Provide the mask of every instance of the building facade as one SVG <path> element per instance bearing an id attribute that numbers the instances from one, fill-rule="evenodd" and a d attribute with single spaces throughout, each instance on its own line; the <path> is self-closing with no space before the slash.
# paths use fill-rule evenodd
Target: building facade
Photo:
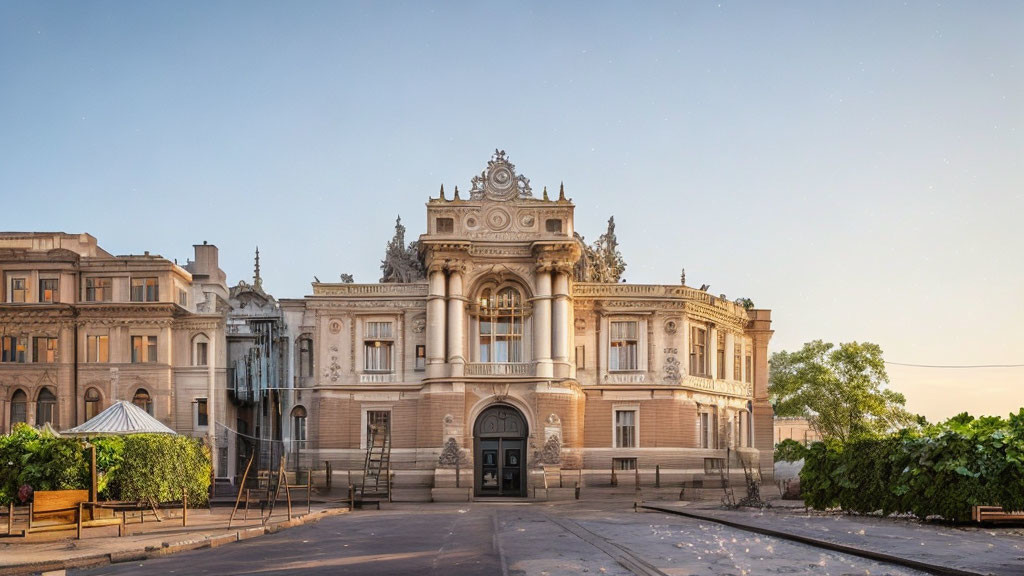
<path id="1" fill-rule="evenodd" d="M 541 479 L 543 467 L 578 470 L 606 478 L 612 470 L 661 468 L 698 482 L 738 456 L 761 467 L 762 475 L 771 477 L 773 441 L 772 414 L 767 392 L 768 344 L 772 334 L 770 311 L 751 309 L 684 285 L 638 285 L 588 281 L 587 269 L 608 269 L 607 254 L 593 254 L 574 232 L 574 204 L 560 191 L 558 198 L 534 197 L 528 182 L 499 150 L 473 183 L 468 198 L 438 196 L 427 203 L 427 232 L 410 248 L 419 253 L 422 280 L 415 261 L 385 261 L 385 283 L 314 283 L 312 296 L 280 301 L 293 352 L 291 380 L 295 389 L 287 405 L 306 462 L 333 461 L 336 468 L 362 469 L 370 426 L 384 427 L 391 432 L 391 467 L 406 477 L 420 475 L 424 485 L 442 486 L 452 464 L 459 462 L 461 478 L 476 496 L 523 495 Z M 405 248 L 398 234 L 388 253 Z"/>
<path id="2" fill-rule="evenodd" d="M 606 483 L 613 470 L 653 470 L 695 485 L 719 479 L 724 465 L 736 470 L 741 461 L 772 475 L 773 426 L 767 391 L 771 313 L 684 285 L 638 285 L 619 282 L 622 268 L 612 225 L 592 248 L 575 232 L 574 205 L 564 194 L 535 196 L 529 182 L 498 150 L 464 196 L 441 194 L 428 200 L 426 233 L 407 246 L 400 221 L 383 263 L 384 277 L 377 284 L 313 283 L 311 296 L 278 300 L 263 291 L 258 256 L 252 284 L 243 281 L 228 290 L 215 245 L 195 245 L 195 260 L 181 266 L 158 256 L 112 256 L 89 235 L 0 233 L 0 431 L 20 422 L 70 429 L 119 399 L 131 399 L 177 432 L 208 437 L 214 446 L 216 475 L 235 481 L 251 455 L 260 454 L 259 469 L 273 468 L 282 456 L 293 466 L 362 472 L 371 429 L 388 433 L 391 468 L 400 484 L 430 488 L 460 485 L 478 496 L 523 496 L 543 481 L 545 470 L 576 471 L 585 483 Z"/>

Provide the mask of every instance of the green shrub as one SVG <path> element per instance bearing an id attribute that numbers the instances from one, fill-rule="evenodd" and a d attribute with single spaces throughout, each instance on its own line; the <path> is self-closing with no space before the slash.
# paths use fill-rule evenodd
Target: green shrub
<path id="1" fill-rule="evenodd" d="M 1009 510 L 1024 510 L 1024 409 L 1005 420 L 997 417 L 973 418 L 966 413 L 918 431 L 905 430 L 886 436 L 859 437 L 845 442 L 814 443 L 806 452 L 801 477 L 801 487 L 806 505 L 819 509 L 838 507 L 855 512 L 910 513 L 922 518 L 935 515 L 954 521 L 968 521 L 973 505 L 997 505 Z"/>
<path id="2" fill-rule="evenodd" d="M 141 500 L 150 498 L 159 501 L 180 500 L 183 488 L 187 489 L 190 503 L 199 507 L 207 503 L 211 469 L 208 448 L 197 439 L 181 436 L 142 434 L 125 437 L 123 457 L 117 476 L 122 500 Z"/>
<path id="3" fill-rule="evenodd" d="M 775 445 L 774 461 L 779 462 L 795 462 L 803 459 L 807 451 L 806 447 L 798 441 L 791 439 L 785 439 Z"/>
<path id="4" fill-rule="evenodd" d="M 97 488 L 101 499 L 126 500 L 140 500 L 151 498 L 159 502 L 180 500 L 183 488 L 188 489 L 190 505 L 201 506 L 207 504 L 210 481 L 209 450 L 197 439 L 181 436 L 155 435 L 104 436 L 84 440 L 44 435 L 26 424 L 17 424 L 10 434 L 0 435 L 0 506 L 16 499 L 19 487 L 28 483 L 34 490 L 89 489 L 89 465 L 85 442 L 96 446 L 97 474 Z"/>

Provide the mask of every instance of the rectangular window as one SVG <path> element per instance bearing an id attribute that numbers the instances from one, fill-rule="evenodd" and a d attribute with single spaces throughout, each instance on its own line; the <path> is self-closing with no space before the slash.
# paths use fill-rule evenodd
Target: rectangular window
<path id="1" fill-rule="evenodd" d="M 55 278 L 39 279 L 39 302 L 59 302 L 59 280 Z"/>
<path id="2" fill-rule="evenodd" d="M 390 410 L 368 410 L 366 413 L 367 430 L 366 428 L 366 437 L 367 443 L 372 438 L 379 444 L 389 438 L 390 418 Z"/>
<path id="3" fill-rule="evenodd" d="M 562 220 L 558 219 L 548 219 L 545 224 L 546 226 L 546 231 L 550 233 L 562 233 Z"/>
<path id="4" fill-rule="evenodd" d="M 300 338 L 298 342 L 299 354 L 299 364 L 298 369 L 300 377 L 308 377 L 313 375 L 313 359 L 312 340 L 309 338 Z"/>
<path id="5" fill-rule="evenodd" d="M 196 347 L 195 366 L 207 366 L 207 358 L 208 342 L 196 342 Z"/>
<path id="6" fill-rule="evenodd" d="M 725 377 L 726 360 L 725 339 L 725 334 L 720 331 L 717 334 L 717 344 L 716 351 L 717 373 L 716 377 L 719 379 L 724 379 Z"/>
<path id="7" fill-rule="evenodd" d="M 132 346 L 131 353 L 131 363 L 153 363 L 157 362 L 157 336 L 131 336 L 131 342 Z"/>
<path id="8" fill-rule="evenodd" d="M 392 336 L 392 322 L 366 322 L 365 327 L 364 358 L 364 372 L 379 372 L 388 373 L 393 372 L 392 357 L 393 344 L 391 340 Z"/>
<path id="9" fill-rule="evenodd" d="M 109 362 L 109 337 L 104 335 L 98 336 L 89 335 L 87 339 L 86 361 L 90 363 L 105 363 Z"/>
<path id="10" fill-rule="evenodd" d="M 452 233 L 454 230 L 454 220 L 451 218 L 436 218 L 436 233 Z"/>
<path id="11" fill-rule="evenodd" d="M 749 350 L 745 358 L 746 377 L 745 380 L 748 383 L 752 383 L 753 379 L 753 369 L 752 356 Z"/>
<path id="12" fill-rule="evenodd" d="M 9 301 L 13 303 L 23 303 L 28 301 L 27 286 L 27 280 L 24 278 L 10 278 L 10 297 Z"/>
<path id="13" fill-rule="evenodd" d="M 585 345 L 580 345 L 575 347 L 575 356 L 576 366 L 578 370 L 586 370 L 586 364 Z"/>
<path id="14" fill-rule="evenodd" d="M 636 470 L 637 466 L 637 458 L 613 458 L 613 469 L 620 471 L 627 470 L 629 471 Z"/>
<path id="15" fill-rule="evenodd" d="M 112 279 L 107 277 L 101 278 L 85 278 L 85 301 L 90 302 L 110 302 L 112 299 Z"/>
<path id="16" fill-rule="evenodd" d="M 12 336 L 4 336 L 0 341 L 0 361 L 5 362 L 22 363 L 26 363 L 26 353 L 27 339 L 23 338 L 22 339 Z"/>
<path id="17" fill-rule="evenodd" d="M 196 427 L 207 427 L 209 424 L 207 398 L 196 398 Z"/>
<path id="18" fill-rule="evenodd" d="M 610 323 L 609 371 L 629 371 L 638 369 L 638 321 L 617 321 Z"/>
<path id="19" fill-rule="evenodd" d="M 414 369 L 418 371 L 425 370 L 425 345 L 416 345 L 415 350 L 415 360 Z"/>
<path id="20" fill-rule="evenodd" d="M 157 278 L 131 278 L 131 289 L 130 300 L 133 302 L 156 302 L 159 298 L 158 282 Z"/>
<path id="21" fill-rule="evenodd" d="M 178 304 L 182 307 L 188 307 L 188 294 L 186 290 L 179 288 L 178 291 Z"/>
<path id="22" fill-rule="evenodd" d="M 694 326 L 691 329 L 690 352 L 690 374 L 698 376 L 707 376 L 707 359 L 706 355 L 707 339 L 707 328 Z"/>
<path id="23" fill-rule="evenodd" d="M 628 410 L 615 410 L 615 447 L 620 448 L 633 448 L 637 447 L 636 425 L 636 409 L 630 409 Z"/>
<path id="24" fill-rule="evenodd" d="M 33 340 L 33 352 L 32 354 L 34 363 L 55 363 L 57 360 L 58 344 L 58 339 L 53 337 L 35 337 Z"/>
<path id="25" fill-rule="evenodd" d="M 714 411 L 705 410 L 698 413 L 698 444 L 700 448 L 717 448 L 717 441 L 716 443 L 717 416 Z"/>

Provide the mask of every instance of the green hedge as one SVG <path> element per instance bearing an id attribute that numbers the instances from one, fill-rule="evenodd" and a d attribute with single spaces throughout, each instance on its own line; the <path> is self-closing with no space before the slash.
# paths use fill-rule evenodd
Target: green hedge
<path id="1" fill-rule="evenodd" d="M 795 462 L 804 458 L 807 451 L 806 447 L 798 441 L 787 438 L 775 445 L 774 462 Z"/>
<path id="2" fill-rule="evenodd" d="M 207 503 L 210 480 L 210 461 L 208 448 L 198 439 L 182 436 L 140 434 L 121 437 L 113 436 L 88 439 L 96 447 L 98 476 L 97 487 L 101 499 L 126 500 L 130 501 L 151 498 L 162 502 L 180 500 L 182 488 L 187 488 L 190 504 L 201 507 Z M 0 506 L 16 499 L 19 488 L 27 484 L 35 490 L 88 489 L 89 467 L 84 441 L 80 439 L 59 437 L 43 434 L 24 424 L 18 424 L 9 434 L 0 436 Z"/>
<path id="3" fill-rule="evenodd" d="M 1009 510 L 1024 510 L 1024 409 L 1006 419 L 995 417 L 973 418 L 965 413 L 939 424 L 915 431 L 905 430 L 887 436 L 856 438 L 845 443 L 830 441 L 813 443 L 805 455 L 801 478 L 801 489 L 806 505 L 818 509 L 838 507 L 854 512 L 910 513 L 922 518 L 935 515 L 954 521 L 970 520 L 973 505 L 997 505 Z"/>

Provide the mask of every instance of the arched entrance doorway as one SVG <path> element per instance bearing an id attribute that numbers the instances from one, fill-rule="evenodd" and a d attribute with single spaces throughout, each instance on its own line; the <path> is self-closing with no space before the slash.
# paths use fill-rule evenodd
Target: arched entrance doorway
<path id="1" fill-rule="evenodd" d="M 476 496 L 526 496 L 526 440 L 528 432 L 525 418 L 516 408 L 506 405 L 495 405 L 484 410 L 478 417 L 474 426 L 474 491 Z"/>

